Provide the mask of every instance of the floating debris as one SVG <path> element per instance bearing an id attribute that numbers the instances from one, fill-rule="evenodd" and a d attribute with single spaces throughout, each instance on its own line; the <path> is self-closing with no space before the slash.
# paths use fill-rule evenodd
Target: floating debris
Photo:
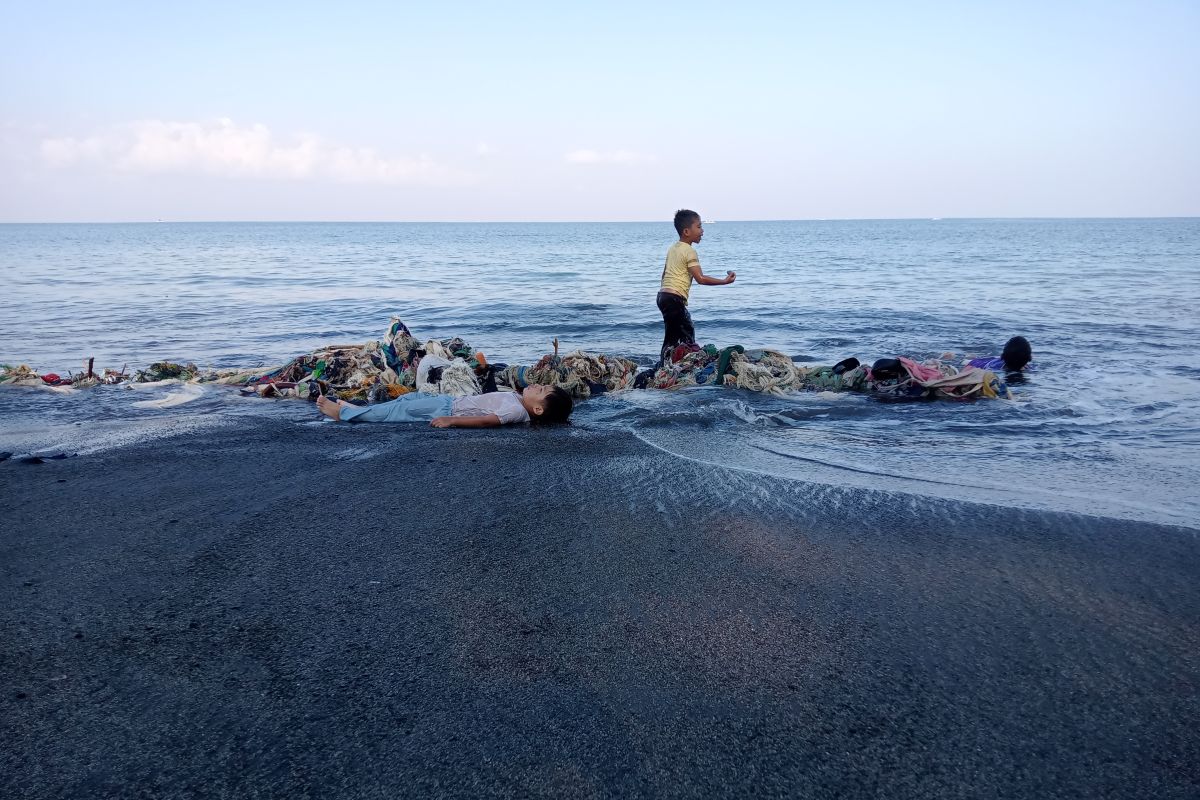
<path id="1" fill-rule="evenodd" d="M 295 398 L 311 400 L 322 394 L 362 403 L 381 403 L 415 390 L 460 396 L 539 385 L 559 386 L 578 399 L 636 388 L 667 390 L 701 386 L 718 386 L 781 395 L 804 390 L 869 393 L 894 398 L 1012 398 L 1009 389 L 994 371 L 969 366 L 957 367 L 940 358 L 920 363 L 907 358 L 881 359 L 870 367 L 852 358 L 831 366 L 800 366 L 783 352 L 734 345 L 719 349 L 713 345 L 679 345 L 665 362 L 640 372 L 637 362 L 626 357 L 576 350 L 560 357 L 558 339 L 553 340 L 553 350 L 531 366 L 492 363 L 461 338 L 419 341 L 399 318 L 393 317 L 382 339 L 365 343 L 333 345 L 299 356 L 276 369 L 202 370 L 193 363 L 158 362 L 129 376 L 125 368 L 95 373 L 90 358 L 83 373 L 63 378 L 56 374 L 39 375 L 27 366 L 0 365 L 0 385 L 74 387 L 174 381 L 240 386 L 243 394 L 267 398 Z M 421 362 L 429 355 L 439 358 L 437 366 L 421 371 Z"/>

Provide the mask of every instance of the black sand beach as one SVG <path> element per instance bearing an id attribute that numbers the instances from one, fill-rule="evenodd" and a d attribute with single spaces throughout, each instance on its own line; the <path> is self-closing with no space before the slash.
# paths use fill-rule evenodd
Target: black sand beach
<path id="1" fill-rule="evenodd" d="M 580 430 L 463 432 L 378 426 L 299 425 L 281 420 L 234 420 L 226 427 L 95 455 L 37 464 L 0 463 L 5 511 L 0 554 L 0 767 L 5 797 L 559 797 L 668 796 L 1193 798 L 1200 792 L 1200 548 L 1195 531 L 798 484 L 681 461 L 630 438 Z"/>

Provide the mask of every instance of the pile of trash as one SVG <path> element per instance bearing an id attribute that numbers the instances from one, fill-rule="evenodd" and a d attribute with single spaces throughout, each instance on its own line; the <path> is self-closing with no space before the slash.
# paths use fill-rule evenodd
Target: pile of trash
<path id="1" fill-rule="evenodd" d="M 55 373 L 39 374 L 25 365 L 14 367 L 0 363 L 0 385 L 21 386 L 87 388 L 99 385 L 112 385 L 124 382 L 130 379 L 124 368 L 119 372 L 107 368 L 98 373 L 94 372 L 94 359 L 88 359 L 83 370 L 77 375 L 71 372 L 65 378 Z"/>
<path id="2" fill-rule="evenodd" d="M 955 366 L 947 360 L 937 359 L 920 363 L 904 357 L 880 359 L 870 366 L 860 363 L 857 358 L 849 358 L 832 366 L 804 366 L 794 363 L 790 356 L 777 351 L 764 349 L 752 350 L 736 345 L 719 350 L 710 344 L 703 347 L 696 345 L 678 345 L 664 364 L 637 377 L 636 388 L 672 389 L 705 385 L 724 386 L 779 395 L 802 391 L 863 392 L 891 398 L 969 399 L 974 397 L 1012 399 L 1011 391 L 995 372 L 970 366 Z"/>
<path id="3" fill-rule="evenodd" d="M 0 385 L 81 387 L 174 380 L 237 386 L 246 394 L 264 397 L 314 399 L 319 393 L 361 403 L 382 402 L 415 391 L 462 396 L 502 390 L 517 390 L 534 384 L 559 386 L 578 399 L 636 388 L 665 390 L 701 386 L 720 386 L 781 395 L 798 391 L 864 392 L 892 398 L 1012 398 L 1008 388 L 994 372 L 969 366 L 957 367 L 941 359 L 919 363 L 907 358 L 881 359 L 869 367 L 853 357 L 833 366 L 800 366 L 784 353 L 735 345 L 719 349 L 714 346 L 680 345 L 661 363 L 640 372 L 636 361 L 624 357 L 576 350 L 560 357 L 556 338 L 552 350 L 531 367 L 493 363 L 461 338 L 419 341 L 399 318 L 393 318 L 383 338 L 361 344 L 327 346 L 295 358 L 274 370 L 203 370 L 190 363 L 159 362 L 130 375 L 125 369 L 94 372 L 91 359 L 80 375 L 37 374 L 26 366 L 0 365 Z"/>
<path id="4" fill-rule="evenodd" d="M 557 354 L 557 340 L 555 340 L 553 353 L 544 356 L 533 366 L 503 366 L 496 375 L 497 387 L 515 390 L 531 385 L 552 385 L 562 388 L 575 398 L 585 398 L 600 394 L 633 388 L 639 366 L 631 359 L 610 355 L 589 353 L 579 349 L 559 358 Z"/>

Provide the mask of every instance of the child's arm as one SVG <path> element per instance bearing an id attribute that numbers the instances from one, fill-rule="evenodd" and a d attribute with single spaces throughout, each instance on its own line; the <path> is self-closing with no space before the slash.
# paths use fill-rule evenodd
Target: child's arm
<path id="1" fill-rule="evenodd" d="M 471 428 L 482 428 L 499 427 L 502 423 L 498 415 L 491 414 L 480 416 L 443 416 L 434 418 L 431 422 L 431 426 L 438 428 L 460 427 Z"/>
<path id="2" fill-rule="evenodd" d="M 726 278 L 716 278 L 705 275 L 702 271 L 701 267 L 698 262 L 689 266 L 688 270 L 692 277 L 698 284 L 705 285 L 726 285 L 734 282 L 736 278 L 736 273 L 728 270 Z"/>

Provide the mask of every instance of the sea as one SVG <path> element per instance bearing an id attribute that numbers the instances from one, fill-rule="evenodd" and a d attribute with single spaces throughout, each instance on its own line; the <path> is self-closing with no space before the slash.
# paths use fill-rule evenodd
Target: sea
<path id="1" fill-rule="evenodd" d="M 1010 335 L 1022 334 L 1031 341 L 1035 362 L 1008 400 L 889 402 L 863 395 L 804 392 L 782 397 L 719 388 L 615 393 L 578 404 L 572 428 L 631 435 L 654 448 L 713 467 L 714 482 L 730 470 L 847 488 L 895 493 L 896 498 L 937 498 L 1200 528 L 1200 218 L 1161 219 L 948 219 L 841 221 L 710 221 L 698 249 L 707 274 L 738 273 L 732 286 L 694 286 L 690 306 L 700 343 L 781 349 L 801 363 L 826 364 L 856 358 L 996 355 Z M 495 362 L 533 363 L 558 339 L 563 353 L 577 348 L 629 356 L 648 366 L 661 346 L 662 322 L 654 301 L 666 250 L 676 237 L 668 223 L 198 223 L 0 224 L 0 362 L 66 375 L 94 357 L 96 368 L 137 369 L 163 359 L 214 368 L 273 367 L 322 345 L 378 339 L 396 315 L 420 338 L 462 337 Z M 311 404 L 245 398 L 229 386 L 168 384 L 144 388 L 104 387 L 85 390 L 0 389 L 0 452 L 81 456 L 153 438 L 168 444 L 180 431 L 215 430 L 228 419 L 274 417 L 295 420 L 297 437 L 318 420 Z"/>

